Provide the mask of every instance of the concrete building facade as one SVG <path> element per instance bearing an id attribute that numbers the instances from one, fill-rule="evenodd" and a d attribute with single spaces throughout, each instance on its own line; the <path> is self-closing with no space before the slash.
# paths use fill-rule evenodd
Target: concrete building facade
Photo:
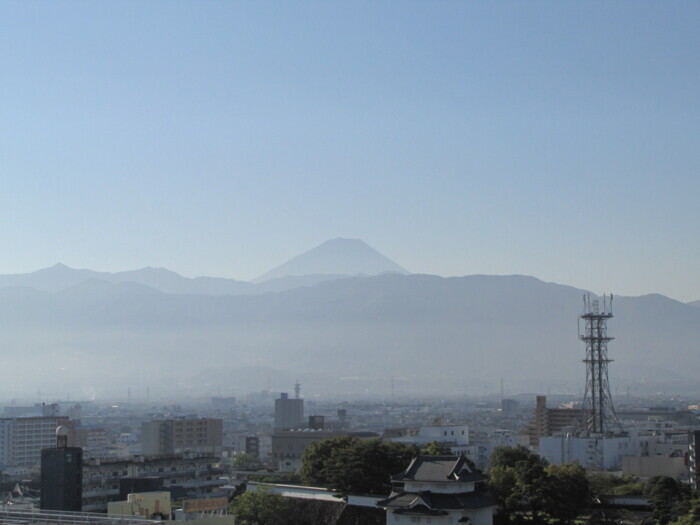
<path id="1" fill-rule="evenodd" d="M 70 429 L 71 425 L 68 417 L 62 416 L 36 416 L 32 417 L 0 418 L 0 464 L 16 467 L 38 467 L 41 462 L 41 449 L 54 447 L 56 442 L 56 429 L 60 426 L 64 426 Z M 69 444 L 74 446 L 75 440 L 71 433 L 69 437 Z"/>
<path id="2" fill-rule="evenodd" d="M 195 498 L 222 494 L 219 488 L 226 483 L 219 478 L 225 472 L 218 467 L 218 457 L 189 453 L 159 456 L 138 456 L 126 459 L 119 458 L 107 459 L 94 458 L 85 462 L 83 466 L 83 511 L 106 512 L 108 502 L 120 500 L 120 486 L 122 478 L 161 478 L 163 490 L 179 487 L 189 497 Z"/>
<path id="3" fill-rule="evenodd" d="M 141 450 L 143 455 L 175 454 L 188 451 L 204 454 L 220 455 L 222 450 L 222 419 L 201 418 L 199 419 L 173 419 L 145 422 L 141 425 Z"/>
<path id="4" fill-rule="evenodd" d="M 526 432 L 529 437 L 529 446 L 536 449 L 540 443 L 540 438 L 556 435 L 564 432 L 568 429 L 575 429 L 581 422 L 583 415 L 583 410 L 575 408 L 551 408 L 547 407 L 547 403 L 546 396 L 537 396 L 536 401 L 536 406 L 533 415 L 533 419 L 526 429 Z"/>
<path id="5" fill-rule="evenodd" d="M 577 462 L 586 469 L 595 470 L 622 470 L 622 456 L 640 456 L 640 443 L 638 439 L 632 436 L 612 437 L 577 437 L 567 436 L 565 437 L 548 437 L 540 439 L 539 454 L 551 463 L 556 465 Z"/>
<path id="6" fill-rule="evenodd" d="M 469 425 L 436 425 L 434 426 L 420 426 L 417 433 L 410 432 L 406 435 L 402 435 L 395 437 L 386 438 L 386 440 L 396 442 L 407 444 L 417 444 L 419 447 L 432 442 L 437 442 L 449 448 L 456 455 L 469 455 L 470 449 Z"/>
<path id="7" fill-rule="evenodd" d="M 279 470 L 285 472 L 299 472 L 302 464 L 302 457 L 306 448 L 315 442 L 345 436 L 356 437 L 362 439 L 369 439 L 379 437 L 376 433 L 370 432 L 340 432 L 306 429 L 288 430 L 275 432 L 272 436 L 272 458 L 276 461 Z"/>
<path id="8" fill-rule="evenodd" d="M 302 398 L 290 399 L 287 393 L 281 393 L 279 399 L 275 399 L 275 405 L 274 426 L 275 430 L 296 429 L 304 427 L 304 402 Z"/>

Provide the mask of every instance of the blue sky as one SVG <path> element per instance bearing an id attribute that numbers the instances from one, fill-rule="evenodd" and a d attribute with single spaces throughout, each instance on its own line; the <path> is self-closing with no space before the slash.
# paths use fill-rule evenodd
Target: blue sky
<path id="1" fill-rule="evenodd" d="M 0 274 L 32 271 L 58 262 L 107 272 L 161 265 L 188 276 L 211 275 L 248 280 L 332 237 L 361 238 L 411 271 L 441 275 L 524 274 L 597 291 L 633 295 L 658 292 L 684 301 L 700 299 L 700 5 L 693 2 L 238 2 L 234 1 L 62 2 L 7 1 L 0 3 L 0 241 L 3 247 Z"/>

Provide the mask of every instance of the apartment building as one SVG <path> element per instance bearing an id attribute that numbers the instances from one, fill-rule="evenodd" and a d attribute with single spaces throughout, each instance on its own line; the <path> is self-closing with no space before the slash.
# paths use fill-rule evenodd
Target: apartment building
<path id="1" fill-rule="evenodd" d="M 175 454 L 188 451 L 204 454 L 220 455 L 222 451 L 222 420 L 210 418 L 192 418 L 190 419 L 173 419 L 144 422 L 141 427 L 141 450 L 143 455 Z"/>
<path id="2" fill-rule="evenodd" d="M 0 418 L 0 464 L 15 467 L 39 467 L 41 459 L 41 449 L 54 447 L 56 442 L 56 429 L 60 426 L 64 426 L 70 429 L 69 445 L 75 445 L 75 438 L 72 432 L 72 427 L 69 418 L 64 416 L 35 416 L 31 417 Z"/>
<path id="3" fill-rule="evenodd" d="M 84 511 L 101 512 L 107 511 L 107 503 L 120 500 L 120 481 L 125 478 L 153 478 L 159 481 L 158 485 L 167 490 L 177 487 L 190 498 L 196 498 L 220 494 L 220 488 L 228 481 L 219 479 L 224 471 L 218 467 L 218 458 L 210 455 L 200 455 L 189 453 L 155 456 L 136 456 L 129 458 L 93 458 L 83 464 L 83 497 L 82 506 Z"/>

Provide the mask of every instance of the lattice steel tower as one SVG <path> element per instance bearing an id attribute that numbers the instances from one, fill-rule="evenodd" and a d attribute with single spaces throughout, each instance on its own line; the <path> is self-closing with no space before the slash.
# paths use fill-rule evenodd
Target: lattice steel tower
<path id="1" fill-rule="evenodd" d="M 579 319 L 579 338 L 586 344 L 586 385 L 583 403 L 585 421 L 584 429 L 587 434 L 609 434 L 622 431 L 622 427 L 615 413 L 608 380 L 608 364 L 613 361 L 608 358 L 607 349 L 607 343 L 615 338 L 607 336 L 607 320 L 613 317 L 612 310 L 612 302 L 613 298 L 612 294 L 607 298 L 604 294 L 602 300 L 602 310 L 600 301 L 596 299 L 591 300 L 590 295 L 584 295 L 584 312 Z M 583 320 L 583 333 L 580 329 Z"/>

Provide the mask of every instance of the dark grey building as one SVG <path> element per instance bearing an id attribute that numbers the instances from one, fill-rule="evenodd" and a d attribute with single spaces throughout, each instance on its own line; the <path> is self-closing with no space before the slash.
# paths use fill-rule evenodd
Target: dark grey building
<path id="1" fill-rule="evenodd" d="M 277 430 L 296 429 L 304 427 L 304 400 L 299 398 L 294 399 L 290 399 L 287 393 L 281 393 L 280 398 L 275 400 L 275 409 L 274 428 Z"/>
<path id="2" fill-rule="evenodd" d="M 78 447 L 56 447 L 41 450 L 40 499 L 40 508 L 45 510 L 82 511 L 82 449 Z"/>

